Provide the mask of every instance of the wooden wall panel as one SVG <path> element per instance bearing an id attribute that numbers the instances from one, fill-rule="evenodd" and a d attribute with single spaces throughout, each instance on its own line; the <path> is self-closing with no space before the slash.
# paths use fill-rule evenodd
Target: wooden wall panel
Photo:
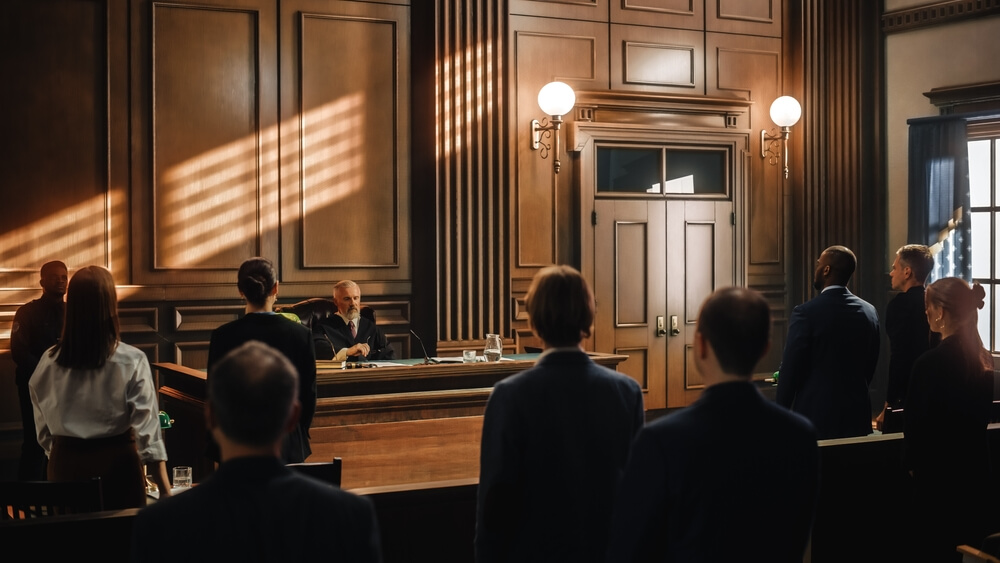
<path id="1" fill-rule="evenodd" d="M 132 148 L 152 147 L 152 154 L 137 156 L 136 176 L 135 189 L 135 211 L 136 223 L 140 243 L 134 246 L 137 282 L 148 284 L 232 282 L 232 272 L 248 257 L 258 255 L 274 257 L 277 252 L 278 193 L 277 162 L 276 16 L 273 4 L 260 0 L 240 0 L 220 6 L 200 3 L 151 3 L 142 25 L 149 25 L 148 43 L 138 40 L 133 47 L 142 61 L 147 56 L 151 66 L 136 74 L 134 88 L 143 94 L 134 97 L 140 113 L 148 102 L 149 128 L 135 128 L 138 143 Z"/>
<path id="2" fill-rule="evenodd" d="M 509 0 L 510 6 L 509 10 L 511 14 L 595 21 L 608 22 L 609 3 L 617 2 L 622 0 Z"/>
<path id="3" fill-rule="evenodd" d="M 706 0 L 706 30 L 718 32 L 781 37 L 782 9 L 782 0 Z"/>
<path id="4" fill-rule="evenodd" d="M 282 168 L 282 268 L 285 280 L 295 282 L 317 281 L 333 277 L 363 280 L 405 280 L 410 277 L 409 162 L 409 16 L 407 7 L 336 1 L 301 0 L 282 4 Z"/>
<path id="5" fill-rule="evenodd" d="M 126 13 L 125 3 L 116 0 L 68 1 L 17 1 L 4 3 L 0 24 L 0 66 L 3 70 L 0 104 L 4 109 L 4 127 L 0 142 L 4 165 L 0 167 L 0 184 L 5 190 L 5 205 L 0 206 L 0 288 L 38 288 L 38 269 L 46 260 L 62 259 L 72 270 L 90 263 L 123 269 L 125 264 L 119 260 L 123 239 L 119 237 L 127 224 L 123 179 L 127 177 L 127 153 L 122 151 L 127 110 L 125 34 L 120 26 Z"/>
<path id="6" fill-rule="evenodd" d="M 434 77 L 435 136 L 432 144 L 436 182 L 421 177 L 421 202 L 429 211 L 413 221 L 425 221 L 428 214 L 437 220 L 419 228 L 426 245 L 433 245 L 437 258 L 431 269 L 424 259 L 425 275 L 434 276 L 437 308 L 425 312 L 436 319 L 437 339 L 445 349 L 481 348 L 487 333 L 496 333 L 505 338 L 519 338 L 511 330 L 512 293 L 508 259 L 511 245 L 509 223 L 511 183 L 508 118 L 509 94 L 506 57 L 508 41 L 504 3 L 496 0 L 445 0 L 432 20 L 437 30 L 435 59 L 430 66 Z M 422 299 L 416 310 L 428 302 Z"/>
<path id="7" fill-rule="evenodd" d="M 760 157 L 759 129 L 773 130 L 775 126 L 770 120 L 769 110 L 771 102 L 784 93 L 781 89 L 781 44 L 779 39 L 708 33 L 707 38 L 708 93 L 723 96 L 734 96 L 754 101 L 750 111 L 751 130 L 758 135 L 751 135 L 748 203 L 747 242 L 748 272 L 753 275 L 782 273 L 784 256 L 784 204 L 782 188 L 782 170 L 780 166 L 773 166 Z M 795 129 L 792 134 L 798 134 L 802 129 Z"/>
<path id="8" fill-rule="evenodd" d="M 694 30 L 704 30 L 705 24 L 704 12 L 705 0 L 614 0 L 611 4 L 611 22 L 639 25 L 687 29 Z"/>
<path id="9" fill-rule="evenodd" d="M 653 91 L 702 96 L 705 92 L 705 66 L 704 33 L 697 31 L 655 28 L 635 26 L 611 25 L 611 43 L 610 72 L 612 89 L 620 90 Z"/>
<path id="10" fill-rule="evenodd" d="M 608 26 L 583 22 L 561 21 L 512 17 L 511 58 L 516 87 L 515 109 L 512 114 L 512 125 L 517 133 L 511 137 L 516 143 L 516 188 L 513 219 L 515 232 L 514 267 L 532 272 L 539 267 L 556 262 L 577 263 L 575 241 L 577 233 L 573 203 L 576 199 L 569 155 L 564 141 L 559 157 L 564 164 L 560 174 L 554 174 L 552 154 L 545 160 L 531 146 L 530 120 L 543 118 L 537 103 L 537 95 L 542 86 L 553 80 L 565 81 L 576 89 L 607 89 L 609 84 L 608 44 L 609 36 Z"/>

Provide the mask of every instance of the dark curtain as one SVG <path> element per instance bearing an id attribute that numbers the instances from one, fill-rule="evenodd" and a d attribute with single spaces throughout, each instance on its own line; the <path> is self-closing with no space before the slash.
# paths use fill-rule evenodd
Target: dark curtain
<path id="1" fill-rule="evenodd" d="M 968 174 L 967 126 L 965 118 L 937 118 L 909 119 L 909 175 L 908 198 L 909 208 L 908 241 L 930 245 L 935 252 L 935 267 L 928 279 L 928 283 L 941 278 L 952 276 L 971 281 L 971 233 L 970 194 Z"/>

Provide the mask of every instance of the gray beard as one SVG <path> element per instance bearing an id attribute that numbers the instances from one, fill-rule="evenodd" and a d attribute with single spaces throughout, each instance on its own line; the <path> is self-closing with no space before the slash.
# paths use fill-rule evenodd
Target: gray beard
<path id="1" fill-rule="evenodd" d="M 349 321 L 356 321 L 358 320 L 360 316 L 359 311 L 358 309 L 353 308 L 348 311 L 346 316 Z"/>

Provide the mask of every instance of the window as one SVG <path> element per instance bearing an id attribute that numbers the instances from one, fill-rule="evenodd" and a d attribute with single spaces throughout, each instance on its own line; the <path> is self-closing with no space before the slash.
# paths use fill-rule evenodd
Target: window
<path id="1" fill-rule="evenodd" d="M 730 147 L 706 146 L 597 146 L 597 194 L 623 194 L 694 197 L 725 198 L 729 196 L 728 164 L 731 153 Z"/>
<path id="2" fill-rule="evenodd" d="M 998 307 L 1000 300 L 1000 207 L 1000 122 L 975 126 L 970 126 L 968 148 L 971 214 L 971 264 L 973 281 L 981 284 L 986 291 L 985 307 L 979 312 L 979 330 L 984 346 L 993 353 L 999 351 L 1000 339 L 997 334 Z"/>

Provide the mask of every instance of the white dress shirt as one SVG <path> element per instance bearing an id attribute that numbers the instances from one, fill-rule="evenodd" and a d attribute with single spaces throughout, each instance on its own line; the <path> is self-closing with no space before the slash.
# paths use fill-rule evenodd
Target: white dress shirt
<path id="1" fill-rule="evenodd" d="M 65 436 L 87 439 L 117 436 L 133 428 L 139 455 L 143 462 L 166 460 L 167 456 L 160 428 L 157 396 L 148 361 L 144 353 L 132 346 L 119 342 L 115 350 L 102 368 L 89 370 L 71 369 L 60 366 L 47 350 L 43 355 L 29 382 L 30 395 L 33 405 L 38 441 L 48 457 L 51 451 L 52 436 Z"/>

